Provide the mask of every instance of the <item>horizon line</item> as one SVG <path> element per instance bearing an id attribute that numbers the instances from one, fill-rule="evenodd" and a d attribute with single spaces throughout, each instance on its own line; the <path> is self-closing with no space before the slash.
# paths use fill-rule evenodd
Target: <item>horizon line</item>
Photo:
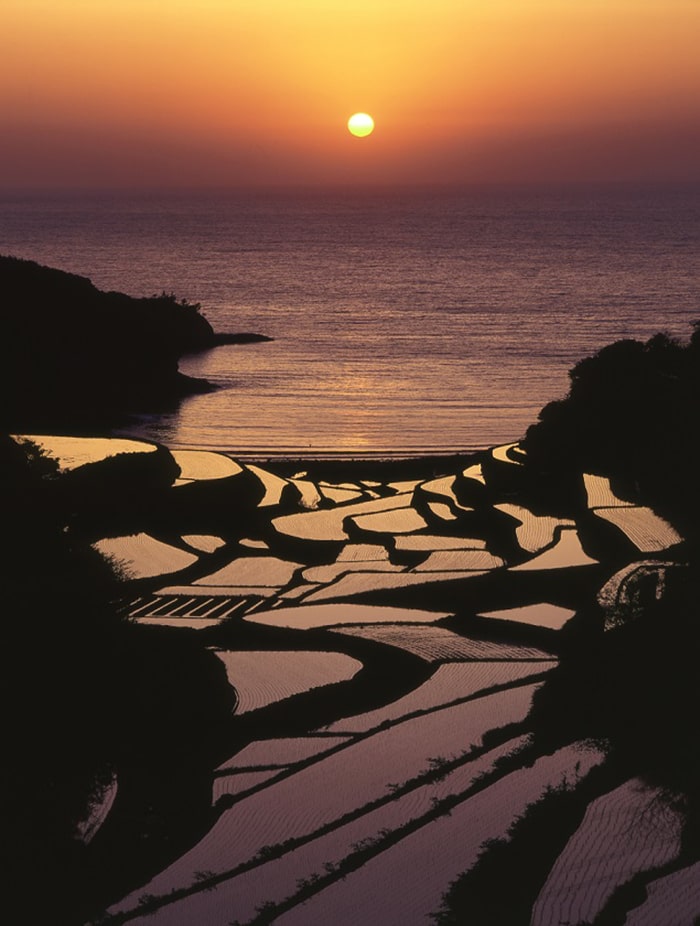
<path id="1" fill-rule="evenodd" d="M 276 183 L 211 185 L 189 184 L 178 186 L 107 184 L 83 186 L 62 185 L 58 186 L 27 185 L 3 187 L 0 182 L 0 195 L 4 198 L 31 196 L 53 196 L 60 197 L 100 195 L 149 195 L 154 196 L 304 194 L 352 194 L 411 193 L 420 194 L 498 192 L 555 192 L 623 189 L 636 191 L 666 189 L 686 190 L 700 188 L 700 178 L 683 180 L 676 178 L 640 180 L 608 179 L 604 180 L 506 181 L 439 182 L 393 183 L 368 181 L 361 183 Z"/>

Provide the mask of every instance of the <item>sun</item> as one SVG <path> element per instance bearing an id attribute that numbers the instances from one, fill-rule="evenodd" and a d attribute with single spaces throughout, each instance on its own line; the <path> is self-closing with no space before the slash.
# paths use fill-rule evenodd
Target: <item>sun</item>
<path id="1" fill-rule="evenodd" d="M 351 134 L 357 137 L 365 137 L 372 133 L 374 129 L 374 120 L 369 114 L 360 112 L 352 115 L 348 120 L 347 127 Z"/>

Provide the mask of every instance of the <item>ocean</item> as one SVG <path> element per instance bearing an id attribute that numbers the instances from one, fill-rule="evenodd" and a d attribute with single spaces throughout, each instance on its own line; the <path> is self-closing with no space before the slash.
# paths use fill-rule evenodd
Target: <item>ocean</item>
<path id="1" fill-rule="evenodd" d="M 166 291 L 200 305 L 216 331 L 262 333 L 273 341 L 226 346 L 181 360 L 182 371 L 215 382 L 218 391 L 187 399 L 173 413 L 141 417 L 120 434 L 160 441 L 174 448 L 207 448 L 253 456 L 391 456 L 459 452 L 519 439 L 545 403 L 567 393 L 569 369 L 580 359 L 619 338 L 645 339 L 660 331 L 685 339 L 700 316 L 700 190 L 679 188 L 617 188 L 541 192 L 535 190 L 187 193 L 4 194 L 0 196 L 0 251 L 87 276 L 99 287 L 143 296 Z"/>

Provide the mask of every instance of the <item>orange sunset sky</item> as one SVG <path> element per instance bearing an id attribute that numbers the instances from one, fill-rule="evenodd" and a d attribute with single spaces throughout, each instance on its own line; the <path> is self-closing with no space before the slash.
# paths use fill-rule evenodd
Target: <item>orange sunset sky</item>
<path id="1" fill-rule="evenodd" d="M 700 177 L 700 0 L 190 0 L 1 0 L 0 27 L 0 188 L 255 186 L 259 185 L 615 181 L 696 181 Z M 367 139 L 352 138 L 345 127 L 349 116 L 360 109 L 373 115 L 377 130 Z"/>

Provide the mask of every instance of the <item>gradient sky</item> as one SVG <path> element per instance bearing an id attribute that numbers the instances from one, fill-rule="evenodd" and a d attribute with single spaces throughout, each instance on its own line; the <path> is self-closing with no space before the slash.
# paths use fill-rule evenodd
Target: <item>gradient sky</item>
<path id="1" fill-rule="evenodd" d="M 187 0 L 0 0 L 0 187 L 163 187 L 397 183 L 408 184 L 619 180 L 686 181 L 700 178 L 700 0 Z M 351 137 L 345 128 L 347 118 L 358 109 L 374 115 L 376 132 L 365 140 Z"/>

